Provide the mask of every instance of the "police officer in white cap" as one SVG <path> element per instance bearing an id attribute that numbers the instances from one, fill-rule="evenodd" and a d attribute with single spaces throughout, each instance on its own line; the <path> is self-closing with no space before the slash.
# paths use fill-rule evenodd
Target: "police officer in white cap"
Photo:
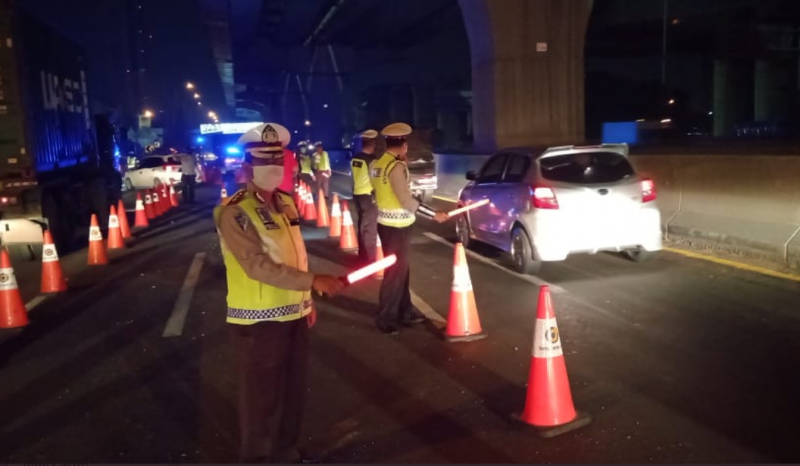
<path id="1" fill-rule="evenodd" d="M 398 263 L 386 270 L 379 297 L 379 311 L 376 323 L 380 331 L 389 334 L 399 333 L 399 324 L 408 325 L 424 322 L 425 318 L 414 309 L 411 302 L 409 286 L 409 250 L 413 224 L 417 213 L 442 223 L 449 218 L 446 213 L 436 211 L 422 204 L 414 198 L 409 188 L 409 174 L 407 165 L 408 139 L 413 129 L 405 123 L 395 123 L 383 128 L 382 133 L 386 141 L 386 152 L 370 164 L 370 178 L 374 189 L 378 212 L 378 230 L 385 255 L 396 254 Z"/>
<path id="2" fill-rule="evenodd" d="M 360 133 L 361 145 L 361 151 L 351 158 L 351 170 L 353 181 L 353 197 L 358 215 L 357 235 L 359 260 L 364 264 L 372 263 L 376 260 L 377 246 L 377 221 L 378 211 L 374 196 L 374 191 L 369 174 L 369 164 L 375 160 L 375 152 L 377 139 L 379 135 L 377 131 L 371 129 Z"/>
<path id="3" fill-rule="evenodd" d="M 268 123 L 245 133 L 239 141 L 244 146 L 247 186 L 229 198 L 225 204 L 215 209 L 214 218 L 220 237 L 227 278 L 227 322 L 231 325 L 235 346 L 235 363 L 238 373 L 240 432 L 241 437 L 240 458 L 243 462 L 297 462 L 303 459 L 298 447 L 306 382 L 308 351 L 308 330 L 314 323 L 316 317 L 311 296 L 312 289 L 320 293 L 332 295 L 340 291 L 344 285 L 337 277 L 310 274 L 297 210 L 290 195 L 277 189 L 284 178 L 284 151 L 276 129 Z"/>

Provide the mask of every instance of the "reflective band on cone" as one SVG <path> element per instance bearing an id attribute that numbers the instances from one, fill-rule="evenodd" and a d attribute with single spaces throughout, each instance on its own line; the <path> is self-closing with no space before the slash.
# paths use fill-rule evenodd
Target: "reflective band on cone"
<path id="1" fill-rule="evenodd" d="M 337 193 L 334 193 L 332 205 L 331 210 L 331 219 L 329 233 L 329 238 L 338 238 L 341 236 L 342 228 L 342 215 L 339 198 Z"/>
<path id="2" fill-rule="evenodd" d="M 486 338 L 488 335 L 481 326 L 465 253 L 462 243 L 456 243 L 453 264 L 453 278 L 451 290 L 451 296 L 447 324 L 444 335 L 445 339 L 450 342 L 459 342 L 472 341 Z"/>
<path id="3" fill-rule="evenodd" d="M 14 272 L 13 268 L 2 268 L 0 271 L 0 291 L 5 291 L 14 290 L 18 289 L 18 284 Z"/>
<path id="4" fill-rule="evenodd" d="M 26 309 L 20 294 L 12 265 L 6 248 L 0 252 L 0 329 L 7 329 L 27 326 L 29 322 Z"/>
<path id="5" fill-rule="evenodd" d="M 67 290 L 67 285 L 61 268 L 57 251 L 50 231 L 46 230 L 43 234 L 42 272 L 41 289 L 41 293 L 59 293 Z"/>
<path id="6" fill-rule="evenodd" d="M 342 201 L 342 229 L 340 241 L 340 249 L 347 252 L 353 252 L 358 250 L 358 245 L 355 230 L 350 212 L 346 201 Z"/>
<path id="7" fill-rule="evenodd" d="M 54 244 L 46 244 L 43 246 L 42 261 L 46 263 L 51 262 L 58 262 L 59 258 Z"/>

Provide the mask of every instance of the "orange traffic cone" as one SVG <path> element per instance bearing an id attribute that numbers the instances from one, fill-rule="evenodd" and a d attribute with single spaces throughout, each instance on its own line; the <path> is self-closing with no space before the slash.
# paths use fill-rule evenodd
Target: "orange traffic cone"
<path id="1" fill-rule="evenodd" d="M 531 364 L 524 411 L 518 419 L 537 428 L 541 436 L 547 438 L 562 434 L 591 423 L 591 416 L 575 411 L 563 353 L 562 345 L 553 307 L 549 286 L 544 285 L 540 287 Z"/>
<path id="2" fill-rule="evenodd" d="M 135 221 L 134 228 L 145 228 L 149 226 L 148 215 L 147 217 L 145 206 L 142 200 L 141 194 L 137 193 L 136 205 L 135 214 Z"/>
<path id="3" fill-rule="evenodd" d="M 454 342 L 472 341 L 486 338 L 488 334 L 482 330 L 479 318 L 465 253 L 462 243 L 456 243 L 454 254 L 453 277 L 449 314 L 444 336 L 447 341 Z"/>
<path id="4" fill-rule="evenodd" d="M 348 206 L 347 201 L 342 201 L 342 228 L 340 242 L 340 249 L 347 252 L 358 251 L 358 246 L 355 230 Z"/>
<path id="5" fill-rule="evenodd" d="M 169 198 L 168 189 L 166 186 L 162 185 L 160 188 L 160 198 L 162 206 L 162 212 L 167 213 L 171 208 L 171 206 Z"/>
<path id="6" fill-rule="evenodd" d="M 339 198 L 337 193 L 334 193 L 331 211 L 331 219 L 329 233 L 329 238 L 340 238 L 342 231 L 342 216 Z"/>
<path id="7" fill-rule="evenodd" d="M 304 217 L 305 213 L 306 205 L 306 191 L 305 184 L 301 182 L 298 194 L 297 207 L 299 216 Z"/>
<path id="8" fill-rule="evenodd" d="M 123 239 L 128 239 L 132 237 L 127 215 L 124 205 L 123 201 L 121 199 L 118 201 L 117 212 L 119 219 L 120 229 Z"/>
<path id="9" fill-rule="evenodd" d="M 4 247 L 0 253 L 0 329 L 7 329 L 27 326 L 29 322 L 26 309 L 20 294 L 12 265 L 7 251 Z"/>
<path id="10" fill-rule="evenodd" d="M 179 203 L 178 202 L 177 194 L 174 188 L 174 182 L 171 182 L 169 189 L 169 196 L 171 207 L 178 207 Z"/>
<path id="11" fill-rule="evenodd" d="M 115 207 L 111 205 L 108 226 L 108 249 L 124 249 L 125 245 L 123 237 L 121 232 L 119 219 L 117 215 Z"/>
<path id="12" fill-rule="evenodd" d="M 152 202 L 152 195 L 150 190 L 145 190 L 144 206 L 146 217 L 149 220 L 154 219 L 156 216 L 154 205 Z"/>
<path id="13" fill-rule="evenodd" d="M 64 278 L 57 251 L 50 230 L 44 231 L 42 261 L 42 270 L 41 293 L 59 293 L 67 290 L 67 285 Z"/>
<path id="14" fill-rule="evenodd" d="M 227 190 L 224 185 L 222 186 L 220 193 L 220 199 L 224 201 L 228 196 Z"/>
<path id="15" fill-rule="evenodd" d="M 160 200 L 159 190 L 157 188 L 152 190 L 152 194 L 151 196 L 153 209 L 155 217 L 160 217 L 163 213 L 163 206 Z"/>
<path id="16" fill-rule="evenodd" d="M 318 207 L 317 228 L 328 228 L 330 225 L 330 219 L 327 206 L 326 200 L 322 189 L 320 189 L 318 199 Z"/>
<path id="17" fill-rule="evenodd" d="M 306 193 L 305 211 L 304 214 L 304 220 L 311 222 L 317 220 L 317 213 L 315 205 L 314 206 L 313 196 L 310 191 Z"/>
<path id="18" fill-rule="evenodd" d="M 377 235 L 376 250 L 376 260 L 379 261 L 385 258 L 383 253 L 381 240 L 379 235 Z M 384 278 L 384 269 L 382 269 L 374 275 L 375 278 L 381 280 Z"/>
<path id="19" fill-rule="evenodd" d="M 295 190 L 293 200 L 294 198 L 295 205 L 297 209 L 299 214 L 302 215 L 302 212 L 300 212 L 301 206 L 301 200 L 303 199 L 302 190 L 303 190 L 302 183 L 300 183 Z"/>
<path id="20" fill-rule="evenodd" d="M 89 238 L 88 259 L 88 265 L 104 265 L 108 263 L 108 260 L 106 250 L 96 214 L 92 214 Z"/>

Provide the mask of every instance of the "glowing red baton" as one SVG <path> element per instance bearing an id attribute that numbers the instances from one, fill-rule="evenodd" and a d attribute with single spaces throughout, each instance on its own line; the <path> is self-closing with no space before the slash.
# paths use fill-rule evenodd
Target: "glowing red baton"
<path id="1" fill-rule="evenodd" d="M 396 263 L 397 260 L 396 255 L 392 254 L 380 260 L 347 275 L 345 280 L 347 284 L 352 284 L 389 267 Z"/>
<path id="2" fill-rule="evenodd" d="M 448 216 L 451 217 L 474 209 L 490 203 L 489 199 L 484 199 L 477 202 L 466 206 L 455 209 L 447 213 Z"/>

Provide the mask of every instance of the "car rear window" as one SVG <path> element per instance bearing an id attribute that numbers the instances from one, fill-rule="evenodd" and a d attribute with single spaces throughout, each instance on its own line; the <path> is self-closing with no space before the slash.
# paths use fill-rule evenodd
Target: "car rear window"
<path id="1" fill-rule="evenodd" d="M 588 152 L 544 157 L 539 161 L 544 178 L 553 181 L 566 182 L 580 184 L 598 184 L 616 182 L 631 176 L 635 173 L 627 158 L 617 153 L 611 152 Z"/>

